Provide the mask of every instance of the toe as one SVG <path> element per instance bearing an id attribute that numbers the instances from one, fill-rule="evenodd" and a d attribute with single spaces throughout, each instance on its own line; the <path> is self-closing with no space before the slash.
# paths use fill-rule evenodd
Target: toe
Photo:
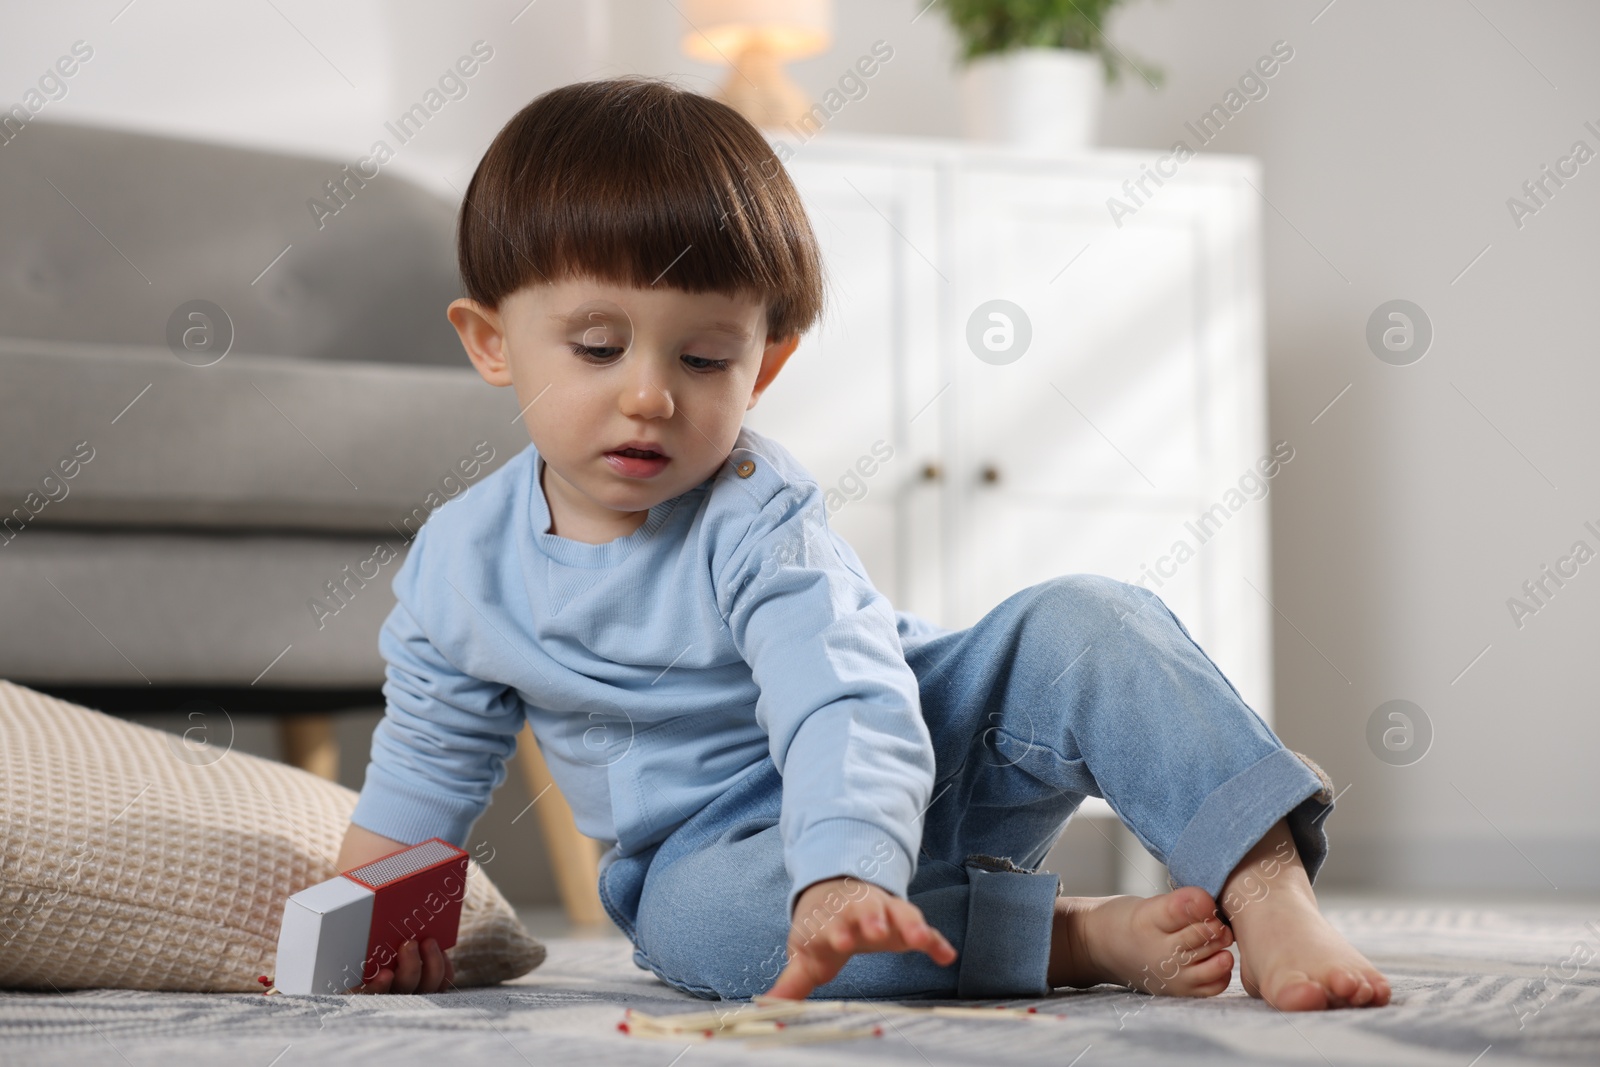
<path id="1" fill-rule="evenodd" d="M 1313 980 L 1303 972 L 1291 972 L 1282 981 L 1275 996 L 1265 997 L 1270 1004 L 1283 1012 L 1324 1010 L 1329 1007 L 1329 995 L 1323 985 Z"/>
<path id="2" fill-rule="evenodd" d="M 1192 959 L 1208 955 L 1217 949 L 1226 948 L 1229 942 L 1225 937 L 1229 932 L 1226 926 L 1212 920 L 1194 923 L 1180 931 L 1174 939 L 1177 946 Z"/>
<path id="3" fill-rule="evenodd" d="M 1186 886 L 1165 895 L 1162 901 L 1164 906 L 1156 910 L 1155 917 L 1158 928 L 1166 933 L 1175 933 L 1193 924 L 1214 917 L 1215 905 L 1210 895 L 1198 887 Z"/>
<path id="4" fill-rule="evenodd" d="M 1191 962 L 1184 966 L 1173 983 L 1171 991 L 1183 996 L 1211 996 L 1226 988 L 1231 980 L 1233 961 L 1232 953 L 1224 949 L 1216 951 L 1202 959 Z"/>
<path id="5" fill-rule="evenodd" d="M 1224 951 L 1196 966 L 1196 973 L 1200 980 L 1193 991 L 1196 996 L 1215 996 L 1227 990 L 1232 986 L 1234 974 L 1234 964 L 1232 952 Z"/>
<path id="6" fill-rule="evenodd" d="M 1345 967 L 1332 967 L 1327 971 L 1325 983 L 1329 993 L 1334 997 L 1346 1002 L 1355 1001 L 1362 981 L 1355 972 Z"/>
<path id="7" fill-rule="evenodd" d="M 1219 980 L 1226 982 L 1230 980 L 1234 964 L 1234 955 L 1226 949 L 1221 949 L 1212 955 L 1194 964 L 1196 978 L 1205 984 Z"/>
<path id="8" fill-rule="evenodd" d="M 1226 949 L 1234 944 L 1235 940 L 1232 930 L 1224 924 L 1217 923 L 1215 929 L 1209 932 L 1208 940 L 1213 947 Z"/>

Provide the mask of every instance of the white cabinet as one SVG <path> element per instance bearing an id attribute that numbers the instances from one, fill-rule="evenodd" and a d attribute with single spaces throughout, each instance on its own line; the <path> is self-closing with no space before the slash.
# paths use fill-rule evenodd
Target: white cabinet
<path id="1" fill-rule="evenodd" d="M 1189 160 L 1117 225 L 1107 206 L 1158 155 L 1118 150 L 1055 158 L 945 140 L 829 135 L 799 147 L 786 165 L 805 199 L 829 272 L 826 315 L 746 420 L 779 439 L 844 503 L 829 516 L 894 605 L 956 628 L 969 625 L 1009 594 L 1055 575 L 1087 571 L 1142 583 L 1158 592 L 1255 710 L 1271 723 L 1268 504 L 1257 464 L 1273 452 L 1266 431 L 1259 258 L 1260 178 L 1254 159 L 1210 155 Z M 967 340 L 972 313 L 994 299 L 1020 307 L 1032 336 L 1025 353 L 1011 362 L 979 358 Z"/>

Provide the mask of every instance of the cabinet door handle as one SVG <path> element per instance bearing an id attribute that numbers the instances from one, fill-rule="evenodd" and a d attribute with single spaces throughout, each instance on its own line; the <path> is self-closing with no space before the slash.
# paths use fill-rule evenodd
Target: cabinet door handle
<path id="1" fill-rule="evenodd" d="M 941 480 L 943 475 L 942 469 L 939 464 L 932 462 L 926 462 L 922 468 L 921 473 L 922 480 L 930 482 Z"/>
<path id="2" fill-rule="evenodd" d="M 983 482 L 989 484 L 997 483 L 1000 479 L 1000 473 L 997 467 L 992 464 L 985 464 L 980 473 L 980 477 Z"/>

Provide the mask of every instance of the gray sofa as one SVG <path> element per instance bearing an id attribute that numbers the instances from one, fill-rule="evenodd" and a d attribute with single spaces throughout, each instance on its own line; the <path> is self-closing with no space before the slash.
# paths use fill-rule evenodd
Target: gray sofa
<path id="1" fill-rule="evenodd" d="M 380 704 L 384 667 L 375 641 L 393 599 L 389 584 L 416 529 L 430 512 L 528 445 L 511 391 L 489 388 L 471 369 L 443 310 L 459 291 L 453 251 L 454 204 L 387 170 L 333 199 L 326 182 L 344 179 L 341 162 L 86 126 L 33 122 L 0 151 L 0 604 L 0 676 L 108 711 L 173 710 L 195 701 L 286 716 L 296 759 L 326 774 L 326 710 Z M 340 210 L 319 220 L 307 204 L 315 198 Z M 194 300 L 222 310 L 190 317 Z"/>

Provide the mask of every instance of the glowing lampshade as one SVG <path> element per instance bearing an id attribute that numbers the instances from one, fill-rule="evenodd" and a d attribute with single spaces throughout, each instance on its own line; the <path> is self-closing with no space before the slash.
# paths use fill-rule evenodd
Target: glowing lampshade
<path id="1" fill-rule="evenodd" d="M 783 62 L 827 50 L 832 40 L 832 0 L 687 0 L 682 9 L 690 25 L 683 36 L 682 47 L 687 56 L 703 62 L 733 64 L 718 96 L 760 128 L 770 129 L 800 118 L 812 104 L 782 70 Z"/>

